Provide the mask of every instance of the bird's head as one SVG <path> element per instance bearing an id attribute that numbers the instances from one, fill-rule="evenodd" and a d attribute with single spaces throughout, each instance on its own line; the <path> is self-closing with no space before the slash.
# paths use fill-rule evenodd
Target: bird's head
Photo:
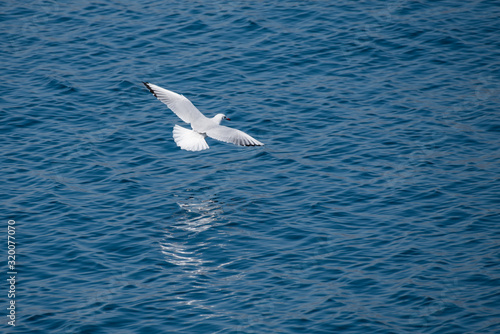
<path id="1" fill-rule="evenodd" d="M 214 116 L 213 119 L 217 124 L 220 124 L 222 120 L 231 120 L 228 118 L 223 114 L 218 114 Z"/>

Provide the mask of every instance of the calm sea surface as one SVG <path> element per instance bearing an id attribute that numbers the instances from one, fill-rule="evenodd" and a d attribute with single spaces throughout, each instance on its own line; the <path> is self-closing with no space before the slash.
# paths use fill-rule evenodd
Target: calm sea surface
<path id="1" fill-rule="evenodd" d="M 178 1 L 52 1 L 2 2 L 0 18 L 0 103 L 2 250 L 1 332 L 19 333 L 500 333 L 500 3 L 496 1 Z M 144 80 L 185 95 L 207 116 L 222 112 L 232 119 L 230 124 L 267 144 L 262 147 L 239 147 L 209 139 L 210 150 L 194 153 L 178 149 L 171 136 L 174 124 L 185 125 L 141 84 Z M 15 220 L 16 254 L 16 327 L 7 324 L 7 220 Z"/>

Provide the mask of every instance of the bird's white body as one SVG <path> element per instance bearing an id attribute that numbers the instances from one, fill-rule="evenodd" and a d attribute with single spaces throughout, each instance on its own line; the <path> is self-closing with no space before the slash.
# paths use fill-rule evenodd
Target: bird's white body
<path id="1" fill-rule="evenodd" d="M 153 84 L 148 83 L 144 83 L 151 93 L 170 108 L 175 114 L 185 122 L 191 125 L 192 130 L 187 129 L 177 125 L 174 126 L 173 135 L 175 143 L 183 149 L 190 151 L 198 151 L 210 148 L 205 140 L 206 136 L 222 141 L 242 146 L 262 146 L 263 144 L 242 131 L 220 125 L 222 119 L 227 119 L 224 114 L 217 114 L 212 119 L 205 116 L 184 96 L 162 88 Z"/>

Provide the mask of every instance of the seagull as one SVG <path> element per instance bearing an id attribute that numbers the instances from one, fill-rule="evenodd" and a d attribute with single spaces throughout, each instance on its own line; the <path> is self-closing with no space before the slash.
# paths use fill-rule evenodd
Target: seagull
<path id="1" fill-rule="evenodd" d="M 225 126 L 220 125 L 222 120 L 231 120 L 223 114 L 217 114 L 212 119 L 205 116 L 184 96 L 144 81 L 143 83 L 153 95 L 166 105 L 183 121 L 191 125 L 192 130 L 180 126 L 176 124 L 173 129 L 173 137 L 176 144 L 182 149 L 189 151 L 200 151 L 210 148 L 205 140 L 207 136 L 217 140 L 241 146 L 260 146 L 265 145 L 242 131 Z"/>

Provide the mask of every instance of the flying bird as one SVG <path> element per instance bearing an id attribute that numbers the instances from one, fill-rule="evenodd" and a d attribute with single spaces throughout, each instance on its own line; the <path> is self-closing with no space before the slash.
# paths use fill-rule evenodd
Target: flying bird
<path id="1" fill-rule="evenodd" d="M 218 114 L 211 118 L 207 118 L 184 96 L 150 83 L 144 82 L 143 83 L 155 97 L 165 104 L 183 121 L 191 125 L 191 130 L 180 126 L 176 124 L 173 129 L 173 137 L 176 144 L 182 149 L 190 151 L 200 151 L 210 148 L 205 140 L 207 136 L 217 140 L 242 146 L 260 146 L 265 145 L 244 132 L 220 124 L 222 120 L 231 120 L 223 114 Z"/>

